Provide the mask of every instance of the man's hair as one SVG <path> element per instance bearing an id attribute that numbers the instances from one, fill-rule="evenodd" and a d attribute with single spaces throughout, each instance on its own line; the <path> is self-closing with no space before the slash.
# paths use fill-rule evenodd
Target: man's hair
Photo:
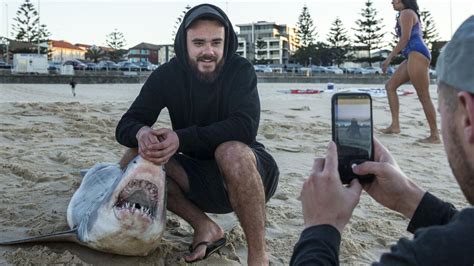
<path id="1" fill-rule="evenodd" d="M 458 92 L 461 92 L 459 90 L 441 81 L 439 81 L 438 88 L 441 96 L 443 97 L 445 105 L 447 106 L 450 111 L 455 112 L 457 109 L 458 103 L 457 96 Z"/>
<path id="2" fill-rule="evenodd" d="M 457 110 L 458 104 L 458 98 L 457 96 L 459 92 L 464 91 L 454 88 L 455 87 L 449 85 L 442 81 L 439 81 L 438 86 L 439 92 L 442 96 L 444 100 L 445 105 L 449 108 L 449 110 L 453 112 Z M 470 97 L 474 97 L 473 93 L 467 92 L 472 96 Z"/>

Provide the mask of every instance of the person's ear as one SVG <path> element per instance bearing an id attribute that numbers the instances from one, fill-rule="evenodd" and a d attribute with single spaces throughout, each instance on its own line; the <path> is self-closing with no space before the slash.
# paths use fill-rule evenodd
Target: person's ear
<path id="1" fill-rule="evenodd" d="M 474 95 L 464 91 L 458 93 L 457 98 L 458 96 L 458 108 L 461 108 L 462 114 L 462 127 L 464 132 L 464 136 L 468 143 L 474 143 Z"/>

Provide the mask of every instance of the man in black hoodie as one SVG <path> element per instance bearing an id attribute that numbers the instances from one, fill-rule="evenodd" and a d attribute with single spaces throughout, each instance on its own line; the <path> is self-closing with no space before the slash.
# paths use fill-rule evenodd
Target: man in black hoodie
<path id="1" fill-rule="evenodd" d="M 204 213 L 224 213 L 235 212 L 245 233 L 248 245 L 248 265 L 268 264 L 265 240 L 265 204 L 275 192 L 278 182 L 279 170 L 274 160 L 256 139 L 260 115 L 260 105 L 254 68 L 249 61 L 235 54 L 238 45 L 237 38 L 230 21 L 222 10 L 212 5 L 202 4 L 190 9 L 185 16 L 176 36 L 174 45 L 176 57 L 153 72 L 142 88 L 140 93 L 118 124 L 115 135 L 119 143 L 131 148 L 138 148 L 138 153 L 144 158 L 157 164 L 165 164 L 168 180 L 168 209 L 188 221 L 195 230 L 190 254 L 184 257 L 189 262 L 205 258 L 225 244 L 224 231 Z M 165 128 L 151 129 L 163 108 L 167 108 L 171 119 L 172 129 Z M 127 164 L 125 156 L 120 164 Z M 127 157 L 133 157 L 133 151 Z"/>

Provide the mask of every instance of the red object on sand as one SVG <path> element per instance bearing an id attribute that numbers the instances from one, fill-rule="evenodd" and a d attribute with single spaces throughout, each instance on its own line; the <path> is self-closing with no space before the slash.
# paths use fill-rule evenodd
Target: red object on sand
<path id="1" fill-rule="evenodd" d="M 322 91 L 324 90 L 310 89 L 291 89 L 290 92 L 292 94 L 316 94 L 324 92 Z"/>

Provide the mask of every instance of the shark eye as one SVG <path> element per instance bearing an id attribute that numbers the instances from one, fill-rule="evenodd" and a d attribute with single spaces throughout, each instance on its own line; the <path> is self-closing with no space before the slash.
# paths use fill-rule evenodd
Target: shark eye
<path id="1" fill-rule="evenodd" d="M 135 159 L 133 162 L 135 165 L 137 163 Z"/>

